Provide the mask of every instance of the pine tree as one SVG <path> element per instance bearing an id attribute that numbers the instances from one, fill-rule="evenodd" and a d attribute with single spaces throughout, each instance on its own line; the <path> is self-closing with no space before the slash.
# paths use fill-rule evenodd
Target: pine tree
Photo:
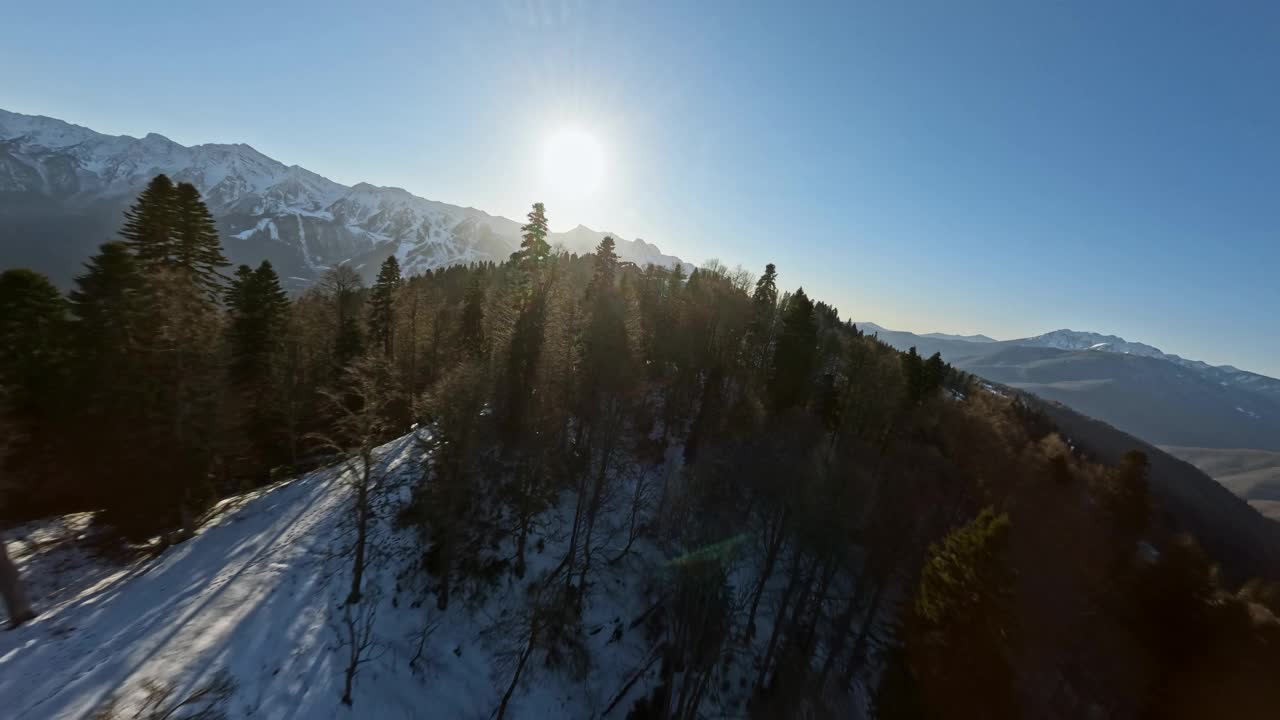
<path id="1" fill-rule="evenodd" d="M 607 236 L 599 243 L 593 258 L 593 275 L 587 290 L 589 294 L 605 288 L 612 288 L 616 279 L 619 259 L 615 251 L 616 243 L 612 237 Z"/>
<path id="2" fill-rule="evenodd" d="M 283 391 L 283 351 L 288 322 L 289 302 L 270 263 L 264 260 L 255 271 L 244 265 L 238 268 L 228 293 L 228 342 L 230 353 L 230 376 L 233 384 L 240 392 L 243 430 L 252 452 L 252 467 L 262 463 L 269 467 L 286 460 L 286 449 L 283 440 L 280 396 Z"/>
<path id="3" fill-rule="evenodd" d="M 134 493 L 143 499 L 114 506 L 113 516 L 136 532 L 152 532 L 159 528 L 180 527 L 184 539 L 194 530 L 194 520 L 215 497 L 215 489 L 210 483 L 210 474 L 227 439 L 223 408 L 226 371 L 222 361 L 220 340 L 226 335 L 218 308 L 185 270 L 175 268 L 152 273 L 146 280 L 146 308 L 143 318 L 141 352 L 145 376 L 152 389 L 143 395 L 144 420 L 134 433 L 148 449 L 147 467 L 139 469 Z"/>
<path id="4" fill-rule="evenodd" d="M 363 352 L 364 340 L 358 317 L 363 282 L 357 272 L 345 263 L 332 268 L 321 277 L 319 283 L 320 289 L 333 308 L 336 324 L 336 333 L 333 351 L 334 364 L 339 369 L 345 368 L 349 363 Z"/>
<path id="5" fill-rule="evenodd" d="M 959 718 L 1015 718 L 1012 691 L 1012 671 L 1009 660 L 1012 624 L 1008 599 L 1012 581 L 1004 555 L 1010 532 L 1010 519 L 988 507 L 967 525 L 956 529 L 930 548 L 905 628 L 907 651 L 929 708 Z"/>
<path id="6" fill-rule="evenodd" d="M 432 543 L 429 552 L 431 571 L 440 581 L 437 593 L 437 607 L 443 611 L 448 606 L 455 566 L 460 554 L 462 536 L 470 516 L 472 497 L 478 488 L 476 473 L 477 456 L 482 450 L 480 421 L 488 390 L 483 366 L 473 363 L 463 363 L 456 366 L 443 377 L 425 398 L 426 411 L 439 428 L 426 441 L 432 450 L 424 470 L 425 480 L 415 503 L 425 526 L 423 530 Z"/>
<path id="7" fill-rule="evenodd" d="M 65 339 L 67 303 L 46 276 L 27 269 L 19 268 L 0 272 L 0 387 L 10 387 L 10 407 L 20 415 L 30 415 L 49 403 L 52 395 L 60 386 L 62 368 L 66 359 Z"/>
<path id="8" fill-rule="evenodd" d="M 76 353 L 83 366 L 80 371 L 100 372 L 103 377 L 125 377 L 126 356 L 138 349 L 140 315 L 143 309 L 143 278 L 133 256 L 124 242 L 112 242 L 101 245 L 98 253 L 86 263 L 86 272 L 75 279 L 75 288 L 70 292 L 71 310 L 75 319 L 74 332 Z M 102 389 L 98 382 L 90 382 L 97 389 Z"/>
<path id="9" fill-rule="evenodd" d="M 136 258 L 140 267 L 146 270 L 175 264 L 182 255 L 177 231 L 178 219 L 177 189 L 166 175 L 161 174 L 153 178 L 135 202 L 125 213 L 126 222 L 119 233 Z"/>
<path id="10" fill-rule="evenodd" d="M 813 303 L 801 288 L 790 299 L 787 305 L 773 360 L 770 388 L 775 414 L 806 402 L 817 360 L 817 327 Z"/>
<path id="11" fill-rule="evenodd" d="M 370 339 L 379 346 L 386 357 L 391 357 L 393 351 L 394 335 L 395 304 L 399 288 L 402 283 L 400 267 L 393 254 L 384 261 L 370 294 L 370 302 L 368 322 Z"/>
<path id="12" fill-rule="evenodd" d="M 748 361 L 757 373 L 768 368 L 769 353 L 773 340 L 774 327 L 777 305 L 776 266 L 770 262 L 766 267 L 764 274 L 758 279 L 752 297 L 751 319 L 748 328 Z"/>
<path id="13" fill-rule="evenodd" d="M 143 341 L 144 280 L 128 247 L 123 242 L 110 242 L 100 246 L 99 252 L 86 263 L 86 272 L 75 279 L 75 286 L 70 294 L 72 322 L 72 343 L 75 353 L 72 386 L 78 398 L 86 426 L 79 435 L 103 440 L 105 448 L 131 446 L 117 443 L 114 437 L 136 421 L 142 404 L 139 400 L 144 374 L 141 353 Z"/>
<path id="14" fill-rule="evenodd" d="M 777 299 L 777 288 L 776 284 L 777 274 L 775 263 L 767 263 L 765 272 L 757 281 L 752 297 L 752 302 L 758 316 L 762 314 L 771 313 L 776 305 Z"/>
<path id="15" fill-rule="evenodd" d="M 516 286 L 523 288 L 536 279 L 547 265 L 551 254 L 551 249 L 547 239 L 549 232 L 548 224 L 543 203 L 535 203 L 527 217 L 528 223 L 522 227 L 522 240 L 520 249 L 511 255 L 516 265 Z"/>
<path id="16" fill-rule="evenodd" d="M 196 188 L 188 183 L 179 183 L 174 194 L 176 225 L 177 256 L 173 262 L 174 266 L 189 273 L 193 281 L 212 301 L 220 298 L 226 285 L 226 279 L 219 270 L 230 265 L 223 254 L 212 216 Z"/>
<path id="17" fill-rule="evenodd" d="M 620 293 L 614 285 L 618 262 L 613 239 L 607 236 L 600 243 L 593 257 L 593 274 L 589 286 L 587 301 L 588 322 L 582 344 L 583 392 L 585 403 L 583 413 L 588 421 L 594 417 L 602 400 L 617 397 L 622 391 L 626 379 L 631 352 L 626 326 L 626 308 Z"/>
<path id="18" fill-rule="evenodd" d="M 37 506 L 44 502 L 61 500 L 59 489 L 54 483 L 59 466 L 57 446 L 63 439 L 63 401 L 74 402 L 74 396 L 65 392 L 65 371 L 67 362 L 66 301 L 45 276 L 27 269 L 12 269 L 0 273 L 0 435 L 0 445 L 9 445 L 8 459 L 0 451 L 0 479 L 7 474 L 17 483 L 0 483 L 0 490 L 9 497 L 0 500 L 0 506 Z"/>
<path id="19" fill-rule="evenodd" d="M 481 358 L 487 355 L 487 344 L 484 327 L 485 313 L 484 309 L 485 292 L 480 273 L 473 273 L 466 292 L 459 330 L 459 344 L 464 352 L 472 359 Z"/>
<path id="20" fill-rule="evenodd" d="M 1150 466 L 1146 454 L 1137 450 L 1132 450 L 1125 453 L 1119 464 L 1112 473 L 1112 481 L 1108 498 L 1109 508 L 1124 539 L 1123 547 L 1128 551 L 1146 530 L 1148 525 L 1151 505 L 1150 490 Z"/>
<path id="21" fill-rule="evenodd" d="M 223 334 L 217 303 L 223 280 L 218 270 L 226 264 L 210 217 L 194 186 L 183 184 L 175 188 L 165 176 L 157 176 L 127 213 L 122 233 L 139 271 L 140 281 L 136 283 L 117 247 L 106 247 L 81 284 L 80 301 L 85 317 L 129 311 L 109 321 L 114 330 L 127 330 L 132 344 L 124 355 L 103 348 L 97 330 L 80 323 L 85 341 L 121 365 L 137 380 L 127 390 L 103 387 L 111 381 L 98 374 L 94 380 L 106 421 L 118 422 L 117 417 L 132 418 L 131 459 L 122 459 L 117 479 L 124 489 L 110 493 L 107 518 L 132 535 L 180 525 L 189 534 L 195 516 L 212 497 L 209 474 L 225 441 L 222 387 L 226 372 L 220 365 L 219 340 Z M 115 308 L 97 308 L 101 301 L 121 305 Z"/>
<path id="22" fill-rule="evenodd" d="M 521 247 L 522 259 L 540 264 L 544 263 L 550 254 L 550 246 L 546 240 L 549 232 L 544 203 L 539 202 L 533 204 L 532 209 L 527 217 L 528 223 L 522 227 L 522 240 Z"/>

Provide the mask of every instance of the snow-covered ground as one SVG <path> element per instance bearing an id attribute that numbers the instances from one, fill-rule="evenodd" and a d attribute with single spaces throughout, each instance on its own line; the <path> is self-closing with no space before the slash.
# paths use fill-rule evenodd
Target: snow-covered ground
<path id="1" fill-rule="evenodd" d="M 362 606 L 376 608 L 374 660 L 359 669 L 351 709 L 340 703 L 348 650 L 340 645 L 342 601 L 350 587 L 350 561 L 333 552 L 345 544 L 344 522 L 351 500 L 340 469 L 329 469 L 225 502 L 197 536 L 154 557 L 121 566 L 93 557 L 77 539 L 89 524 L 87 516 L 70 516 L 4 534 L 42 615 L 0 638 L 0 716 L 16 718 L 87 718 L 109 698 L 118 698 L 119 717 L 132 717 L 151 680 L 173 685 L 175 698 L 184 697 L 222 670 L 229 671 L 238 687 L 225 709 L 230 718 L 489 718 L 511 678 L 510 639 L 492 631 L 524 595 L 513 579 L 478 608 L 456 600 L 445 614 L 436 610 L 433 597 L 422 596 L 423 579 L 402 572 L 418 546 L 412 531 L 395 531 L 385 522 L 377 532 L 380 562 L 370 570 L 366 586 L 379 589 Z M 654 550 L 637 545 L 631 560 L 601 572 L 583 615 L 592 664 L 585 680 L 575 681 L 541 667 L 527 669 L 507 717 L 597 717 L 650 655 L 651 645 L 630 623 L 649 603 L 632 583 Z M 418 474 L 418 445 L 410 434 L 381 448 L 378 455 L 393 477 Z M 541 553 L 531 549 L 529 577 L 560 559 L 550 541 Z M 622 717 L 647 684 L 641 681 L 607 717 Z M 433 627 L 415 664 L 422 628 Z"/>

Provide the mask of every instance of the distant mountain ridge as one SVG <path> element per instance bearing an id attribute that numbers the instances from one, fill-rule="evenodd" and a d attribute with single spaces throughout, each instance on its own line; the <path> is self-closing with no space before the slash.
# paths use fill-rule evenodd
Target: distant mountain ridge
<path id="1" fill-rule="evenodd" d="M 867 332 L 883 334 L 887 337 L 909 336 L 935 340 L 953 340 L 974 343 L 1002 343 L 1009 345 L 1050 348 L 1072 351 L 1092 351 L 1123 354 L 1158 359 L 1193 370 L 1207 379 L 1228 386 L 1247 388 L 1280 397 L 1280 379 L 1239 369 L 1230 365 L 1215 365 L 1167 353 L 1149 344 L 1128 341 L 1121 337 L 1093 332 L 1061 329 L 1035 336 L 1004 341 L 997 341 L 985 335 L 952 335 L 941 333 L 916 334 L 903 331 L 890 330 L 875 323 L 856 323 Z"/>
<path id="2" fill-rule="evenodd" d="M 403 189 L 362 183 L 347 187 L 297 165 L 287 166 L 244 144 L 206 144 L 187 147 L 154 133 L 139 138 L 106 135 L 53 118 L 0 111 L 0 265 L 27 265 L 46 273 L 65 286 L 98 244 L 115 236 L 123 211 L 152 176 L 162 173 L 197 186 L 215 216 L 230 260 L 254 264 L 268 258 L 294 286 L 307 284 L 327 267 L 348 261 L 370 277 L 385 257 L 395 254 L 408 274 L 459 263 L 505 260 L 519 245 L 521 222 L 416 196 Z M 578 226 L 565 233 L 550 233 L 549 242 L 576 253 L 590 252 L 606 234 L 614 236 L 621 259 L 639 264 L 673 265 L 684 261 L 662 253 L 656 245 Z"/>
<path id="3" fill-rule="evenodd" d="M 988 343 L 888 330 L 874 323 L 857 324 L 899 350 L 914 346 L 922 354 L 941 353 L 945 361 L 985 379 L 1028 391 L 1108 423 L 1153 444 L 1213 448 L 1253 448 L 1280 452 L 1280 380 L 1228 366 L 1215 366 L 1163 352 L 1152 346 L 1098 333 L 1060 330 L 1033 337 Z"/>

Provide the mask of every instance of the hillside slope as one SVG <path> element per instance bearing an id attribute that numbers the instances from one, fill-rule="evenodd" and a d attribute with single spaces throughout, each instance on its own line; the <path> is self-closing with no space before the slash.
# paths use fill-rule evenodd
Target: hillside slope
<path id="1" fill-rule="evenodd" d="M 1163 450 L 1195 466 L 1247 501 L 1266 516 L 1280 521 L 1280 452 L 1244 449 L 1229 449 L 1165 446 Z"/>
<path id="2" fill-rule="evenodd" d="M 1236 582 L 1253 577 L 1280 577 L 1280 524 L 1269 519 L 1193 465 L 1100 421 L 1084 415 L 1061 403 L 1044 401 L 1028 396 L 1027 401 L 1044 412 L 1073 444 L 1100 462 L 1115 464 L 1129 450 L 1139 449 L 1148 456 L 1151 468 L 1152 495 L 1163 513 L 1176 526 L 1191 532 L 1214 558 L 1220 561 L 1225 572 Z"/>
<path id="3" fill-rule="evenodd" d="M 1033 344 L 1020 340 L 980 343 L 887 330 L 869 323 L 863 326 L 900 351 L 914 346 L 922 356 L 937 353 L 954 366 L 985 379 L 1027 391 L 1070 407 L 1156 445 L 1222 448 L 1256 448 L 1280 452 L 1280 395 L 1271 387 L 1280 381 L 1251 373 L 1235 372 L 1231 381 L 1222 379 L 1227 371 L 1205 365 L 1209 370 L 1155 356 L 1087 349 L 1066 349 Z"/>
<path id="4" fill-rule="evenodd" d="M 50 537 L 48 529 L 6 533 L 13 556 L 27 578 L 41 617 L 0 637 L 0 704 L 11 718 L 84 718 L 110 698 L 119 697 L 118 717 L 129 717 L 145 696 L 144 680 L 173 684 L 180 698 L 227 669 L 239 686 L 225 709 L 230 717 L 277 718 L 424 717 L 487 718 L 497 705 L 511 670 L 503 659 L 505 638 L 486 632 L 484 625 L 502 616 L 521 594 L 513 587 L 473 613 L 460 602 L 443 615 L 432 606 L 416 607 L 408 583 L 398 575 L 417 538 L 382 526 L 378 542 L 393 560 L 372 569 L 369 586 L 382 589 L 364 602 L 377 608 L 374 629 L 379 645 L 356 679 L 353 709 L 340 704 L 347 649 L 341 645 L 341 603 L 350 582 L 350 560 L 332 552 L 343 543 L 342 519 L 350 498 L 338 472 L 330 469 L 221 505 L 221 515 L 192 539 L 168 549 L 160 557 L 117 568 L 86 556 L 74 536 L 84 527 L 72 527 L 66 538 Z M 589 717 L 614 695 L 643 658 L 638 637 L 601 633 L 591 636 L 594 664 L 590 677 L 580 685 L 549 675 L 514 696 L 511 713 L 518 717 Z M 606 627 L 643 610 L 643 594 L 606 590 L 586 615 L 591 627 Z M 418 472 L 413 434 L 384 445 L 379 456 L 393 477 Z M 416 662 L 422 629 L 433 628 Z"/>

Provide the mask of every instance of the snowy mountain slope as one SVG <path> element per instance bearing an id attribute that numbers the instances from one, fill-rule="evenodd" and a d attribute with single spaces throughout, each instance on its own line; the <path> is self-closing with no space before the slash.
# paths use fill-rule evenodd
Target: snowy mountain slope
<path id="1" fill-rule="evenodd" d="M 337 588 L 328 582 L 325 552 L 346 498 L 332 473 L 319 473 L 252 498 L 189 541 L 170 549 L 156 560 L 125 567 L 90 584 L 76 583 L 76 576 L 50 596 L 33 598 L 43 614 L 34 622 L 0 638 L 0 704 L 17 710 L 13 717 L 83 718 L 113 695 L 121 696 L 126 706 L 140 698 L 143 679 L 157 679 L 190 688 L 218 669 L 228 668 L 241 686 L 232 707 L 234 717 L 260 713 L 268 717 L 336 717 L 332 679 L 340 672 L 340 659 L 326 647 L 334 642 L 329 624 L 338 601 Z M 35 584 L 49 569 L 19 553 L 15 559 Z M 401 440 L 386 449 L 391 463 L 405 462 L 412 444 Z M 378 698 L 391 705 L 408 702 L 387 691 Z"/>
<path id="2" fill-rule="evenodd" d="M 939 352 L 951 362 L 956 363 L 1011 347 L 1045 348 L 1075 352 L 1097 352 L 1146 358 L 1162 361 L 1191 372 L 1195 378 L 1222 388 L 1260 394 L 1270 402 L 1280 402 L 1280 379 L 1238 369 L 1232 366 L 1216 366 L 1164 352 L 1153 346 L 1138 342 L 1131 342 L 1113 335 L 1063 329 L 1032 337 L 1001 341 L 992 340 L 985 335 L 960 336 L 937 333 L 918 334 L 887 329 L 874 323 L 856 323 L 865 332 L 879 334 L 883 340 L 903 350 L 914 344 L 923 355 Z M 1254 411 L 1246 401 L 1240 412 L 1247 415 Z"/>
<path id="3" fill-rule="evenodd" d="M 1117 336 L 1065 329 L 1061 329 L 1037 336 L 1008 341 L 1013 344 L 1037 347 L 1048 347 L 1076 351 L 1089 350 L 1133 355 L 1163 360 L 1193 371 L 1213 382 L 1217 382 L 1224 386 L 1232 386 L 1259 391 L 1280 398 L 1280 380 L 1251 372 L 1244 371 L 1229 365 L 1217 366 L 1164 352 L 1158 348 L 1139 342 L 1131 342 Z"/>
<path id="4" fill-rule="evenodd" d="M 347 650 L 340 642 L 342 601 L 350 587 L 350 559 L 336 552 L 350 544 L 350 494 L 338 470 L 330 469 L 220 504 L 218 515 L 193 538 L 154 558 L 118 567 L 88 556 L 74 536 L 88 525 L 84 516 L 6 532 L 11 555 L 28 581 L 39 618 L 0 636 L 0 705 L 14 718 L 84 718 L 112 697 L 119 700 L 117 717 L 130 717 L 145 695 L 145 680 L 171 683 L 180 698 L 225 669 L 239 686 L 225 709 L 229 718 L 490 718 L 510 682 L 516 641 L 506 629 L 524 596 L 520 583 L 506 575 L 497 589 L 475 602 L 454 601 L 445 614 L 437 611 L 420 575 L 407 571 L 423 551 L 415 532 L 393 528 L 394 506 L 384 513 L 369 542 L 378 554 L 366 571 L 366 600 L 358 607 L 374 607 L 375 652 L 356 678 L 352 709 L 340 704 Z M 671 567 L 673 561 L 644 539 L 621 562 L 602 565 L 584 603 L 583 626 L 590 662 L 583 679 L 544 668 L 529 669 L 513 697 L 508 717 L 597 718 L 613 702 L 612 717 L 620 717 L 659 681 L 653 641 L 638 620 L 654 607 L 653 580 Z M 401 481 L 418 473 L 419 446 L 411 433 L 378 449 L 379 462 Z M 560 563 L 567 538 L 550 531 L 531 538 L 527 582 Z M 725 717 L 744 716 L 740 688 L 748 688 L 749 661 L 742 663 L 725 690 L 712 690 L 706 707 Z M 625 537 L 623 512 L 601 519 L 602 557 L 616 555 Z M 574 501 L 567 497 L 548 519 L 547 527 L 563 527 Z M 61 540 L 50 539 L 50 526 L 69 528 Z M 760 634 L 767 638 L 771 623 L 762 617 Z M 739 584 L 748 592 L 755 581 L 747 577 Z M 667 461 L 678 464 L 679 446 Z M 433 628 L 420 645 L 423 627 Z"/>
<path id="5" fill-rule="evenodd" d="M 993 338 L 982 334 L 968 335 L 956 335 L 941 333 L 927 333 L 922 336 L 937 339 L 946 339 L 980 343 L 991 343 L 998 342 Z"/>
<path id="6" fill-rule="evenodd" d="M 24 115 L 0 110 L 0 265 L 31 265 L 65 285 L 96 245 L 117 232 L 121 211 L 156 173 L 194 184 L 203 194 L 217 220 L 229 258 L 238 263 L 271 259 L 281 275 L 305 283 L 329 266 L 367 255 L 396 255 L 409 274 L 457 263 L 504 260 L 519 244 L 521 222 L 418 197 L 402 189 L 361 183 L 349 188 L 298 166 L 287 166 L 243 144 L 209 144 L 186 147 L 154 133 L 141 138 L 105 135 L 52 118 Z M 618 256 L 634 263 L 672 265 L 680 260 L 643 241 L 618 239 Z M 552 233 L 550 241 L 576 253 L 590 252 L 606 234 L 580 226 L 566 233 Z"/>
<path id="7" fill-rule="evenodd" d="M 917 337 L 939 340 L 968 342 L 981 344 L 998 342 L 993 338 L 982 334 L 966 335 L 960 335 L 933 332 L 920 334 Z M 880 333 L 891 334 L 897 332 L 885 328 L 875 323 L 869 322 L 855 322 L 856 326 L 865 333 L 872 334 Z"/>

